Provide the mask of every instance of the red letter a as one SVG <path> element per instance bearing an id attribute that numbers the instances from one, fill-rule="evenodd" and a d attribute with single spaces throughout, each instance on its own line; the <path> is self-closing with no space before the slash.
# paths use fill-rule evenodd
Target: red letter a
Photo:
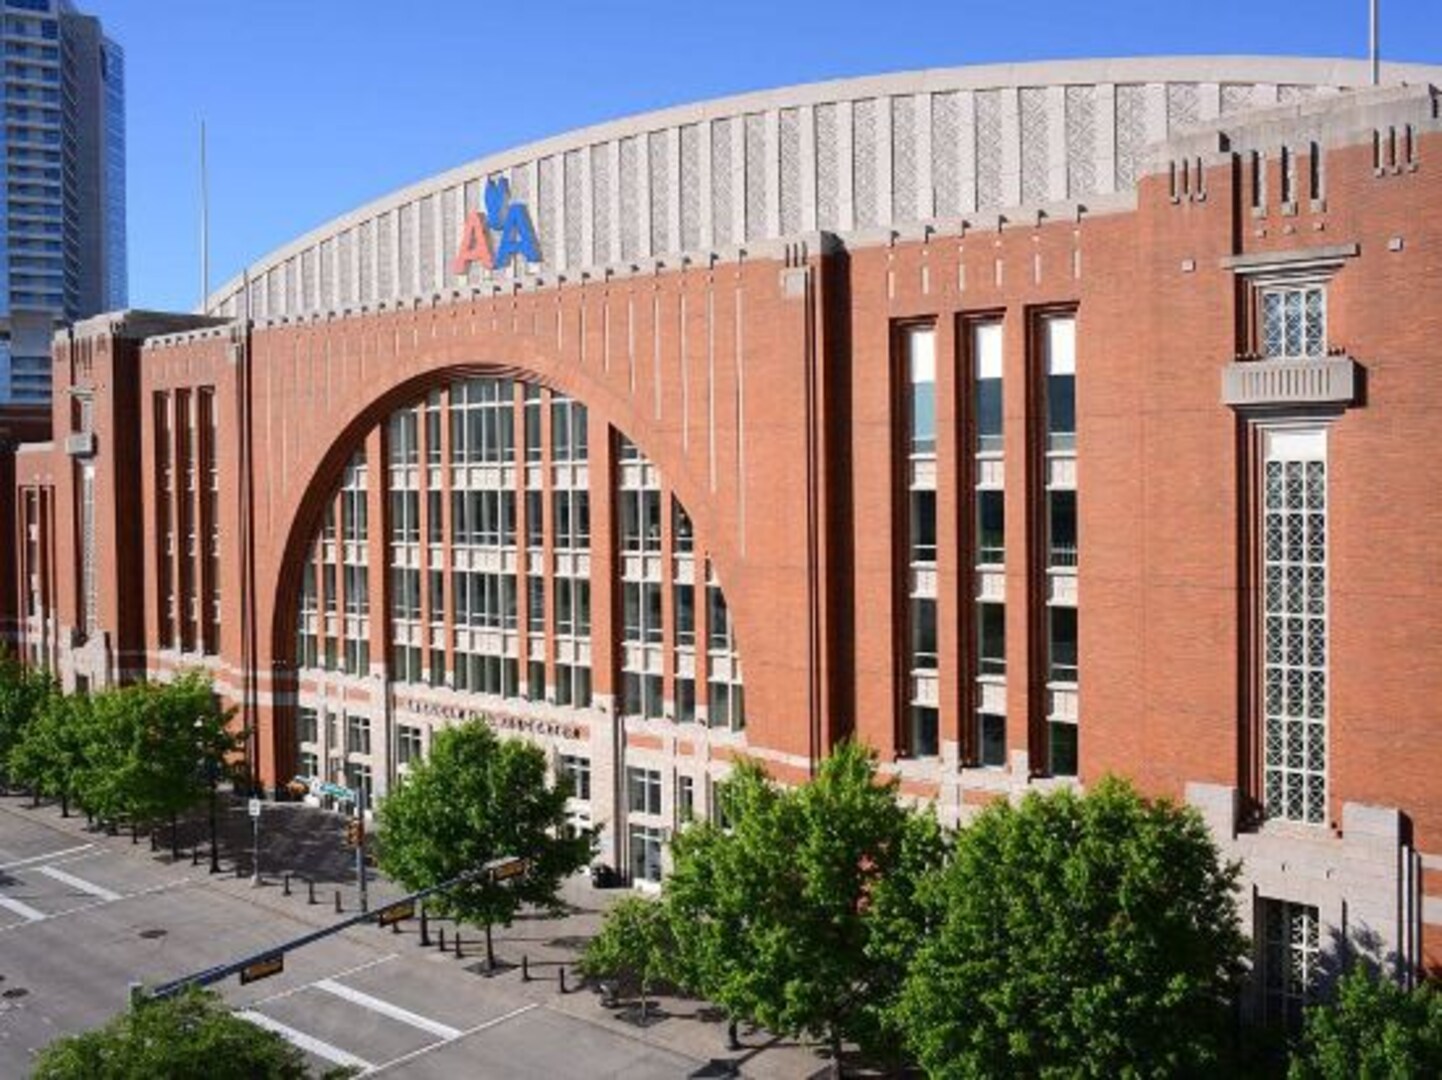
<path id="1" fill-rule="evenodd" d="M 451 267 L 453 274 L 462 275 L 466 273 L 470 264 L 475 261 L 479 261 L 487 268 L 493 268 L 493 256 L 489 240 L 485 216 L 477 211 L 470 211 L 464 221 L 459 249 L 452 262 Z"/>

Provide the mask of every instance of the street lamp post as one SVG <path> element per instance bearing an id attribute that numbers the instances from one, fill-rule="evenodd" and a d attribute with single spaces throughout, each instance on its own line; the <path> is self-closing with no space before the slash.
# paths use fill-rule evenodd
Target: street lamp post
<path id="1" fill-rule="evenodd" d="M 210 874 L 220 874 L 220 865 L 218 852 L 217 831 L 217 769 L 214 761 L 210 759 L 207 763 L 207 769 L 209 781 L 209 827 L 210 849 Z"/>

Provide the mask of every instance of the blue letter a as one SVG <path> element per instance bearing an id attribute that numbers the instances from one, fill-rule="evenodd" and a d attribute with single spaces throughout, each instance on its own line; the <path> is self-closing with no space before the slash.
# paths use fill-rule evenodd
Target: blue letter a
<path id="1" fill-rule="evenodd" d="M 539 246 L 528 213 L 523 203 L 512 203 L 507 210 L 495 258 L 496 268 L 508 266 L 514 256 L 519 255 L 528 263 L 539 264 L 541 260 Z"/>

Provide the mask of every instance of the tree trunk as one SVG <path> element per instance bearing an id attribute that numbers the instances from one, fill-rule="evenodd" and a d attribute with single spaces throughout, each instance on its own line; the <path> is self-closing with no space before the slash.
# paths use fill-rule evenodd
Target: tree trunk
<path id="1" fill-rule="evenodd" d="M 62 818 L 66 818 L 70 817 L 68 792 L 62 791 L 61 797 L 62 813 Z"/>
<path id="2" fill-rule="evenodd" d="M 40 790 L 37 784 L 32 789 L 32 808 L 38 808 L 41 800 Z"/>
<path id="3" fill-rule="evenodd" d="M 733 1016 L 728 1018 L 727 1029 L 727 1051 L 738 1051 L 742 1048 L 738 1034 L 738 1020 Z"/>
<path id="4" fill-rule="evenodd" d="M 835 1080 L 841 1080 L 843 1075 L 842 1066 L 842 1041 L 838 1028 L 832 1024 L 829 1033 L 829 1042 L 832 1059 L 830 1069 L 830 1076 Z"/>
<path id="5" fill-rule="evenodd" d="M 171 842 L 172 856 L 173 860 L 179 860 L 178 821 L 176 813 L 172 812 L 170 821 L 171 831 Z"/>
<path id="6" fill-rule="evenodd" d="M 487 968 L 488 971 L 493 970 L 495 966 L 495 959 L 493 950 L 492 925 L 488 920 L 484 925 L 486 946 Z"/>
<path id="7" fill-rule="evenodd" d="M 132 844 L 138 844 L 138 822 L 132 821 L 131 832 Z"/>
<path id="8" fill-rule="evenodd" d="M 646 1027 L 648 1007 L 647 986 L 643 980 L 640 990 L 640 1022 L 639 1026 Z"/>

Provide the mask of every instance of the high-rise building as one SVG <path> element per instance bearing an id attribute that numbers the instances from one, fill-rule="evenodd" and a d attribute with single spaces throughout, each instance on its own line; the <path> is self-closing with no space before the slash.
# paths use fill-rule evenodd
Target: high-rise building
<path id="1" fill-rule="evenodd" d="M 45 402 L 51 394 L 50 347 L 55 325 L 126 305 L 124 58 L 122 48 L 105 36 L 98 20 L 75 10 L 68 0 L 4 0 L 0 40 L 5 62 L 0 91 L 5 116 L 0 156 L 4 163 L 4 204 L 0 208 L 0 238 L 5 254 L 0 264 L 0 402 Z"/>

